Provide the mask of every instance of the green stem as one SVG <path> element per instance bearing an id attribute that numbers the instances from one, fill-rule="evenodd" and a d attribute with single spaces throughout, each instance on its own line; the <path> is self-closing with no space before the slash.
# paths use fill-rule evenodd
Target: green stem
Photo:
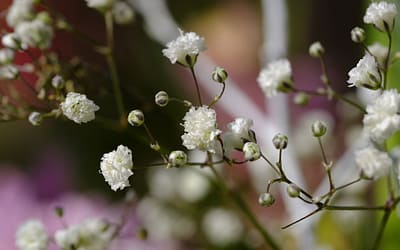
<path id="1" fill-rule="evenodd" d="M 387 55 L 385 59 L 384 70 L 384 78 L 383 82 L 382 89 L 385 90 L 387 86 L 387 76 L 390 58 L 391 49 L 392 45 L 392 37 L 391 32 L 387 31 L 388 39 L 388 50 Z"/>
<path id="2" fill-rule="evenodd" d="M 359 210 L 357 211 L 364 210 L 383 210 L 386 208 L 383 206 L 375 206 L 371 207 L 355 206 L 339 206 L 328 205 L 324 206 L 324 209 L 329 210 L 346 210 L 350 211 Z"/>
<path id="3" fill-rule="evenodd" d="M 225 82 L 222 82 L 223 87 L 219 95 L 214 98 L 212 102 L 208 105 L 209 108 L 216 104 L 221 98 L 225 90 L 226 85 Z"/>
<path id="4" fill-rule="evenodd" d="M 124 108 L 123 99 L 121 91 L 119 76 L 118 74 L 114 56 L 114 41 L 113 20 L 112 11 L 107 11 L 105 14 L 106 33 L 107 39 L 107 50 L 105 54 L 108 65 L 110 70 L 113 86 L 114 93 L 118 111 L 120 116 L 120 121 L 121 125 L 125 126 L 127 125 L 127 121 Z"/>
<path id="5" fill-rule="evenodd" d="M 202 106 L 202 100 L 199 86 L 198 82 L 194 69 L 194 67 L 190 67 L 190 69 L 192 76 L 193 77 L 196 89 L 197 96 L 198 100 L 200 106 Z"/>
<path id="6" fill-rule="evenodd" d="M 391 209 L 386 209 L 381 221 L 377 237 L 376 238 L 373 245 L 372 250 L 377 250 L 381 241 L 383 234 L 384 230 L 389 219 L 392 211 Z"/>

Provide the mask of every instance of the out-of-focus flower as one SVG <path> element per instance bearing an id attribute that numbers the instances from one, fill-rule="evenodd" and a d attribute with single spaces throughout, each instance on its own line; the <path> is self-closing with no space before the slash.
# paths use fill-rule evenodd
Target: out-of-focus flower
<path id="1" fill-rule="evenodd" d="M 258 76 L 257 81 L 260 87 L 263 91 L 266 96 L 269 97 L 275 96 L 279 92 L 284 92 L 290 89 L 292 85 L 292 71 L 290 63 L 287 59 L 279 59 L 281 60 L 274 61 L 270 63 L 263 69 L 261 71 Z"/>
<path id="2" fill-rule="evenodd" d="M 87 219 L 81 223 L 74 225 L 70 226 L 67 228 L 58 230 L 55 234 L 55 240 L 58 246 L 64 249 L 70 249 L 73 245 L 73 249 L 80 250 L 106 250 L 110 244 L 112 239 L 113 234 L 115 231 L 115 227 L 114 227 L 105 221 L 96 217 L 95 219 Z"/>
<path id="3" fill-rule="evenodd" d="M 379 2 L 372 2 L 367 9 L 363 19 L 365 23 L 369 24 L 373 24 L 375 27 L 381 31 L 385 32 L 386 31 L 391 32 L 394 26 L 394 20 L 397 14 L 397 8 L 395 4 L 394 3 L 390 3 L 383 1 Z"/>
<path id="4" fill-rule="evenodd" d="M 114 3 L 113 8 L 112 10 L 114 19 L 116 23 L 122 25 L 131 23 L 134 19 L 135 15 L 130 5 L 129 6 L 126 2 L 120 1 L 118 1 Z"/>
<path id="5" fill-rule="evenodd" d="M 14 60 L 15 54 L 14 50 L 13 50 L 9 48 L 2 48 L 4 49 L 0 49 L 0 64 L 10 64 Z"/>
<path id="6" fill-rule="evenodd" d="M 198 54 L 206 49 L 206 47 L 204 43 L 204 39 L 193 32 L 189 32 L 185 33 L 180 29 L 180 35 L 177 39 L 170 42 L 166 46 L 167 48 L 162 50 L 163 55 L 169 59 L 173 64 L 178 63 L 186 67 L 193 67 L 196 62 Z"/>
<path id="7" fill-rule="evenodd" d="M 97 9 L 101 11 L 105 11 L 111 8 L 113 5 L 115 1 L 116 0 L 85 0 L 88 6 L 88 7 Z"/>
<path id="8" fill-rule="evenodd" d="M 312 43 L 309 48 L 309 52 L 310 56 L 315 57 L 313 58 L 318 58 L 322 56 L 323 55 L 325 51 L 323 46 L 322 45 L 319 41 Z"/>
<path id="9" fill-rule="evenodd" d="M 36 219 L 30 219 L 22 224 L 19 228 L 16 233 L 16 243 L 17 247 L 21 250 L 46 250 L 48 242 L 48 236 L 45 228 L 43 224 L 40 220 Z"/>
<path id="10" fill-rule="evenodd" d="M 23 22 L 33 20 L 34 16 L 33 8 L 35 0 L 14 0 L 12 4 L 9 8 L 7 12 L 6 19 L 7 25 L 13 28 L 14 28 L 18 25 Z"/>
<path id="11" fill-rule="evenodd" d="M 6 79 L 10 80 L 15 79 L 18 77 L 19 73 L 18 69 L 13 65 L 5 65 L 0 67 L 0 80 Z"/>
<path id="12" fill-rule="evenodd" d="M 368 46 L 368 49 L 371 53 L 376 59 L 378 63 L 378 65 L 382 68 L 384 68 L 385 61 L 388 54 L 388 48 L 379 43 L 373 43 L 373 44 Z"/>
<path id="13" fill-rule="evenodd" d="M 185 168 L 187 169 L 182 169 L 179 173 L 178 183 L 174 183 L 178 186 L 177 191 L 180 197 L 184 200 L 190 202 L 196 202 L 204 198 L 210 189 L 210 183 L 207 176 L 201 170 L 197 169 L 189 168 Z"/>
<path id="14" fill-rule="evenodd" d="M 247 142 L 243 145 L 243 149 L 244 157 L 246 160 L 253 161 L 259 159 L 261 156 L 261 151 L 259 145 L 254 142 Z"/>
<path id="15" fill-rule="evenodd" d="M 347 82 L 350 83 L 349 87 L 365 87 L 371 89 L 379 89 L 381 82 L 381 76 L 378 67 L 378 65 L 374 57 L 368 54 L 366 54 L 357 64 L 354 68 L 350 70 L 348 74 L 349 78 Z"/>
<path id="16" fill-rule="evenodd" d="M 232 212 L 228 210 L 221 208 L 214 208 L 206 212 L 202 222 L 203 230 L 208 239 L 214 244 L 220 246 L 226 246 L 233 243 L 237 242 L 241 238 L 243 231 L 243 226 L 238 216 Z"/>
<path id="17" fill-rule="evenodd" d="M 245 141 L 253 141 L 252 135 L 250 130 L 253 125 L 253 121 L 251 119 L 243 118 L 236 118 L 235 120 L 227 125 L 227 131 L 223 134 L 225 150 L 226 148 L 227 152 L 225 153 L 229 154 L 232 149 L 236 149 L 241 150 Z"/>
<path id="18" fill-rule="evenodd" d="M 168 163 L 173 167 L 180 167 L 186 165 L 187 161 L 187 156 L 185 152 L 178 150 L 174 151 L 172 151 L 169 155 L 168 159 Z"/>
<path id="19" fill-rule="evenodd" d="M 375 102 L 367 106 L 366 110 L 367 112 L 363 119 L 364 128 L 365 132 L 369 135 L 372 140 L 380 144 L 390 137 L 393 133 L 400 129 L 400 115 L 398 114 L 400 105 L 400 96 L 396 89 L 392 89 L 390 90 L 385 90 L 380 96 L 376 98 Z"/>
<path id="20" fill-rule="evenodd" d="M 41 124 L 42 120 L 43 119 L 41 114 L 38 112 L 34 111 L 33 113 L 32 111 L 28 117 L 28 121 L 34 126 L 39 126 Z"/>
<path id="21" fill-rule="evenodd" d="M 69 92 L 64 101 L 60 105 L 62 111 L 65 116 L 76 123 L 80 124 L 81 123 L 85 123 L 91 121 L 95 119 L 95 112 L 99 110 L 99 107 L 91 100 L 86 97 L 86 95 L 73 92 Z"/>
<path id="22" fill-rule="evenodd" d="M 386 175 L 389 171 L 393 164 L 392 160 L 387 153 L 379 150 L 371 146 L 366 147 L 355 152 L 355 160 L 356 164 L 361 170 L 363 175 L 367 177 L 376 179 Z"/>
<path id="23" fill-rule="evenodd" d="M 127 146 L 119 145 L 117 149 L 109 153 L 104 154 L 101 160 L 100 168 L 101 172 L 104 177 L 106 181 L 111 187 L 112 190 L 116 191 L 119 189 L 123 189 L 126 187 L 130 186 L 128 178 L 133 174 L 132 169 L 133 165 L 132 154 L 131 150 Z"/>
<path id="24" fill-rule="evenodd" d="M 46 23 L 41 18 L 37 18 L 32 21 L 28 21 L 20 23 L 16 28 L 15 32 L 20 38 L 22 43 L 28 46 L 35 48 L 48 48 L 51 44 L 53 36 L 53 30 L 50 24 Z"/>
<path id="25" fill-rule="evenodd" d="M 9 33 L 2 36 L 2 43 L 4 47 L 17 50 L 22 48 L 24 49 L 25 47 L 26 46 L 21 43 L 21 39 L 20 36 L 15 33 Z"/>
<path id="26" fill-rule="evenodd" d="M 356 43 L 360 43 L 364 41 L 365 39 L 365 30 L 359 27 L 354 27 L 351 31 L 351 37 L 352 41 Z"/>
<path id="27" fill-rule="evenodd" d="M 216 114 L 214 110 L 205 106 L 199 107 L 192 107 L 185 115 L 183 119 L 184 132 L 185 132 L 182 136 L 183 144 L 188 150 L 198 149 L 202 151 L 216 152 L 216 142 L 217 136 L 222 132 L 217 128 L 216 119 Z"/>

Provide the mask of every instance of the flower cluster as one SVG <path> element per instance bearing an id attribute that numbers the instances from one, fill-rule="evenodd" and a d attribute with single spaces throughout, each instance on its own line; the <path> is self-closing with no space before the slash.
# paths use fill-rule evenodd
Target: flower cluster
<path id="1" fill-rule="evenodd" d="M 291 87 L 292 83 L 292 71 L 290 63 L 287 59 L 282 59 L 269 63 L 265 68 L 261 70 L 257 79 L 258 84 L 264 93 L 267 97 L 275 96 L 278 91 L 284 91 Z"/>
<path id="2" fill-rule="evenodd" d="M 17 247 L 21 250 L 46 250 L 48 245 L 49 237 L 44 226 L 42 222 L 36 219 L 30 219 L 25 222 L 21 225 L 16 233 L 16 243 Z"/>
<path id="3" fill-rule="evenodd" d="M 86 123 L 95 119 L 95 112 L 99 110 L 99 107 L 91 100 L 86 97 L 86 95 L 73 92 L 69 92 L 66 97 L 64 101 L 60 105 L 61 109 L 64 115 L 69 119 L 79 124 L 82 123 Z"/>
<path id="4" fill-rule="evenodd" d="M 395 4 L 383 1 L 381 2 L 374 2 L 369 5 L 363 19 L 365 23 L 369 24 L 373 24 L 375 27 L 381 31 L 388 32 L 392 31 L 394 26 L 394 21 L 395 17 L 397 14 L 397 8 Z"/>
<path id="5" fill-rule="evenodd" d="M 357 63 L 357 66 L 348 72 L 349 78 L 347 82 L 350 83 L 349 87 L 365 87 L 371 89 L 379 89 L 381 82 L 381 77 L 377 62 L 376 61 L 374 56 L 367 54 Z"/>

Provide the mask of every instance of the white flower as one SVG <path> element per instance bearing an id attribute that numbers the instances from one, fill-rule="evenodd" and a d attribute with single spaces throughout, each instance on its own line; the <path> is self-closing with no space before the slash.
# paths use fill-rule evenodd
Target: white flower
<path id="1" fill-rule="evenodd" d="M 21 38 L 15 33 L 9 33 L 2 36 L 2 44 L 4 47 L 17 50 L 22 48 L 25 49 L 25 45 L 21 43 Z"/>
<path id="2" fill-rule="evenodd" d="M 68 250 L 70 249 L 81 250 L 106 250 L 111 242 L 113 233 L 115 228 L 105 221 L 101 219 L 95 218 L 97 219 L 88 219 L 79 224 L 70 226 L 67 228 L 56 231 L 55 235 L 55 239 L 56 243 L 60 248 Z"/>
<path id="3" fill-rule="evenodd" d="M 38 18 L 32 21 L 22 22 L 16 27 L 15 32 L 20 38 L 22 43 L 28 46 L 35 48 L 48 48 L 51 44 L 53 36 L 53 31 L 52 26 Z"/>
<path id="4" fill-rule="evenodd" d="M 39 126 L 41 123 L 43 119 L 42 115 L 38 112 L 36 111 L 34 111 L 30 113 L 28 117 L 28 121 L 34 126 Z"/>
<path id="5" fill-rule="evenodd" d="M 290 63 L 287 59 L 281 59 L 270 63 L 263 69 L 261 71 L 258 76 L 257 81 L 264 93 L 267 97 L 271 97 L 276 95 L 278 91 L 284 91 L 284 89 L 291 86 L 292 82 L 292 71 Z"/>
<path id="6" fill-rule="evenodd" d="M 173 64 L 177 62 L 182 65 L 187 67 L 191 67 L 195 64 L 198 54 L 206 49 L 204 42 L 204 38 L 198 36 L 196 33 L 192 32 L 185 33 L 180 30 L 180 35 L 177 39 L 170 42 L 166 45 L 167 48 L 162 50 L 163 55 L 169 59 Z"/>
<path id="7" fill-rule="evenodd" d="M 388 173 L 390 168 L 393 164 L 392 160 L 387 153 L 379 150 L 371 146 L 359 150 L 355 152 L 355 160 L 356 164 L 360 169 L 362 171 L 363 175 L 367 177 L 376 179 L 385 175 Z"/>
<path id="8" fill-rule="evenodd" d="M 86 0 L 88 7 L 97 9 L 102 11 L 103 10 L 107 10 L 107 9 L 111 8 L 115 1 L 116 0 Z"/>
<path id="9" fill-rule="evenodd" d="M 113 6 L 112 12 L 114 17 L 115 23 L 123 25 L 123 24 L 127 24 L 132 22 L 134 18 L 134 13 L 130 5 L 129 5 L 125 2 L 121 1 L 117 1 Z"/>
<path id="10" fill-rule="evenodd" d="M 242 150 L 244 154 L 244 158 L 249 161 L 253 161 L 259 159 L 261 156 L 261 151 L 259 145 L 254 142 L 247 142 L 243 145 L 243 149 Z"/>
<path id="11" fill-rule="evenodd" d="M 388 48 L 379 43 L 373 43 L 373 44 L 368 46 L 368 49 L 371 53 L 376 59 L 378 63 L 378 65 L 382 68 L 384 68 L 385 61 L 388 53 Z"/>
<path id="12" fill-rule="evenodd" d="M 179 177 L 177 183 L 173 183 L 178 186 L 177 191 L 180 197 L 184 200 L 190 202 L 195 202 L 199 201 L 205 197 L 210 189 L 210 183 L 207 177 L 206 173 L 204 173 L 201 169 L 186 168 L 179 172 Z"/>
<path id="13" fill-rule="evenodd" d="M 48 239 L 49 238 L 42 222 L 36 219 L 30 219 L 22 224 L 18 229 L 16 233 L 16 243 L 17 247 L 21 250 L 43 250 L 47 249 Z"/>
<path id="14" fill-rule="evenodd" d="M 349 87 L 364 87 L 372 89 L 376 89 L 380 87 L 381 81 L 381 76 L 378 67 L 377 63 L 374 57 L 368 54 L 366 54 L 357 64 L 357 66 L 350 70 L 349 74 L 349 78 L 347 82 L 350 83 Z"/>
<path id="15" fill-rule="evenodd" d="M 252 141 L 253 139 L 250 131 L 252 126 L 253 126 L 253 122 L 251 119 L 243 118 L 236 118 L 235 120 L 227 125 L 227 130 L 224 134 L 224 145 L 228 151 L 232 149 L 242 149 L 244 142 L 243 140 Z M 229 154 L 231 152 L 226 152 Z"/>
<path id="16" fill-rule="evenodd" d="M 313 58 L 318 58 L 322 56 L 322 55 L 325 51 L 323 46 L 322 45 L 319 41 L 315 41 L 317 42 L 312 43 L 309 48 L 309 52 L 310 56 L 315 57 Z"/>
<path id="17" fill-rule="evenodd" d="M 381 31 L 388 31 L 390 32 L 393 28 L 394 24 L 394 20 L 397 14 L 397 9 L 395 4 L 383 1 L 378 3 L 376 2 L 371 3 L 367 9 L 363 19 L 365 23 L 369 24 L 373 24 L 375 27 Z"/>
<path id="18" fill-rule="evenodd" d="M 3 48 L 1 49 L 0 50 L 0 64 L 9 64 L 13 61 L 15 57 L 15 51 L 9 48 Z"/>
<path id="19" fill-rule="evenodd" d="M 19 73 L 18 69 L 13 65 L 5 65 L 0 67 L 0 80 L 6 79 L 10 80 L 15 79 L 18 77 Z"/>
<path id="20" fill-rule="evenodd" d="M 86 97 L 86 95 L 73 92 L 69 92 L 66 97 L 66 98 L 60 105 L 61 108 L 64 115 L 71 120 L 79 124 L 88 122 L 95 119 L 95 112 L 99 110 L 99 107 L 91 100 Z"/>
<path id="21" fill-rule="evenodd" d="M 380 144 L 390 137 L 393 133 L 400 129 L 400 115 L 398 114 L 400 105 L 400 96 L 395 88 L 390 90 L 385 90 L 375 101 L 375 102 L 367 106 L 366 110 L 367 112 L 363 119 L 364 129 L 371 139 L 376 142 Z"/>
<path id="22" fill-rule="evenodd" d="M 214 110 L 209 108 L 205 106 L 199 107 L 193 107 L 188 111 L 183 119 L 184 121 L 184 128 L 185 134 L 182 135 L 183 144 L 186 148 L 190 150 L 197 149 L 204 151 L 215 152 L 216 146 L 215 144 L 217 137 L 221 132 L 221 131 L 217 129 L 216 118 L 216 114 Z"/>
<path id="23" fill-rule="evenodd" d="M 8 25 L 9 26 L 13 28 L 14 28 L 21 23 L 25 21 L 29 21 L 33 19 L 34 18 L 34 14 L 33 9 L 34 1 L 32 0 L 14 0 L 12 4 L 8 10 L 6 17 L 6 21 Z"/>
<path id="24" fill-rule="evenodd" d="M 221 208 L 215 208 L 208 211 L 204 217 L 202 222 L 203 230 L 207 238 L 214 244 L 220 246 L 226 246 L 233 243 L 237 242 L 241 238 L 243 231 L 243 226 L 238 216 L 232 212 L 228 210 Z"/>
<path id="25" fill-rule="evenodd" d="M 104 154 L 101 160 L 100 166 L 101 172 L 104 177 L 106 181 L 111 187 L 112 190 L 116 191 L 119 189 L 123 189 L 126 187 L 130 186 L 128 179 L 133 174 L 132 169 L 133 165 L 132 154 L 131 150 L 127 147 L 122 145 L 118 145 L 117 149 L 109 153 Z"/>

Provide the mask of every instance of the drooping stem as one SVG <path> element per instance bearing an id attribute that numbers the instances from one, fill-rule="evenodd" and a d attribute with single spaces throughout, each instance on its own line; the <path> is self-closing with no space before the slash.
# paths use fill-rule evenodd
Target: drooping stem
<path id="1" fill-rule="evenodd" d="M 225 82 L 222 82 L 222 84 L 223 86 L 221 91 L 219 95 L 214 98 L 212 102 L 208 105 L 209 108 L 216 104 L 221 98 L 224 93 L 226 86 Z"/>
<path id="2" fill-rule="evenodd" d="M 190 69 L 192 76 L 193 77 L 196 89 L 197 96 L 200 107 L 201 106 L 203 105 L 200 91 L 199 85 L 194 69 L 194 67 L 190 67 Z"/>
<path id="3" fill-rule="evenodd" d="M 114 94 L 116 103 L 120 118 L 120 122 L 123 127 L 127 126 L 127 121 L 124 108 L 123 96 L 122 96 L 119 77 L 115 61 L 114 52 L 114 38 L 113 19 L 112 12 L 107 10 L 104 17 L 105 17 L 107 45 L 107 51 L 105 52 L 105 56 L 110 70 L 112 81 Z"/>
<path id="4" fill-rule="evenodd" d="M 389 66 L 390 56 L 392 44 L 392 36 L 390 31 L 387 31 L 388 39 L 388 51 L 386 56 L 385 61 L 383 72 L 384 75 L 382 76 L 384 77 L 383 82 L 382 89 L 385 90 L 387 86 L 387 75 Z"/>
<path id="5" fill-rule="evenodd" d="M 380 244 L 383 234 L 384 230 L 389 219 L 392 211 L 391 209 L 386 209 L 381 221 L 379 229 L 378 234 L 373 244 L 372 250 L 377 250 Z"/>

